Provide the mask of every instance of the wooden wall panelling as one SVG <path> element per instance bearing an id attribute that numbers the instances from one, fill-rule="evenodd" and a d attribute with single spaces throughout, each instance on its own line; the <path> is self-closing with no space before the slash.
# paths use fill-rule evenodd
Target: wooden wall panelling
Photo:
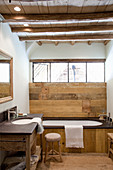
<path id="1" fill-rule="evenodd" d="M 106 113 L 106 83 L 30 83 L 29 86 L 30 107 L 30 112 L 33 113 L 43 113 L 45 117 L 52 117 L 50 116 L 57 117 L 69 117 L 88 117 L 86 116 L 93 117 L 97 116 L 101 113 Z"/>

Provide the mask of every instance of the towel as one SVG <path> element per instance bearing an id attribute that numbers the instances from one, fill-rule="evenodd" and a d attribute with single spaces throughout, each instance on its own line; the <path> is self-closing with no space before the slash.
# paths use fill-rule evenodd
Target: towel
<path id="1" fill-rule="evenodd" d="M 41 118 L 34 118 L 30 121 L 33 122 L 34 122 L 38 124 L 37 134 L 38 132 L 38 134 L 42 134 L 44 130 L 43 125 L 42 127 L 42 122 Z"/>
<path id="2" fill-rule="evenodd" d="M 65 125 L 65 129 L 66 143 L 66 147 L 75 148 L 84 148 L 83 139 L 83 126 L 81 125 Z"/>

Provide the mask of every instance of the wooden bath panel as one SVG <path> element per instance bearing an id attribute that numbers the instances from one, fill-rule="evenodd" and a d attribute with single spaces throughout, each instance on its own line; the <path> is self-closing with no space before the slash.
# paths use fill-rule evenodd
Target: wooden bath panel
<path id="1" fill-rule="evenodd" d="M 62 152 L 75 153 L 91 153 L 89 152 L 98 153 L 107 153 L 108 148 L 107 137 L 107 133 L 113 133 L 113 129 L 84 129 L 83 131 L 84 147 L 85 148 L 66 148 L 65 145 L 65 130 L 63 129 L 46 129 L 44 130 L 43 139 L 43 151 L 45 151 L 45 137 L 44 139 L 45 134 L 49 133 L 53 133 L 55 132 L 60 134 L 61 136 L 61 150 Z M 56 147 L 58 151 L 58 147 L 56 142 L 55 145 L 55 149 Z M 38 137 L 39 139 L 39 136 Z"/>

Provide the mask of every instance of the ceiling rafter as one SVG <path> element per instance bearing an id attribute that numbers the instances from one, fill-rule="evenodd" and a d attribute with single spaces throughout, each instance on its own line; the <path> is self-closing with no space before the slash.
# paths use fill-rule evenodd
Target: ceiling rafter
<path id="1" fill-rule="evenodd" d="M 20 27 L 11 27 L 12 32 L 18 32 L 16 33 L 21 32 L 28 32 L 32 33 L 41 32 L 64 32 L 77 31 L 90 32 L 95 31 L 99 31 L 103 32 L 101 31 L 106 31 L 108 32 L 113 31 L 113 25 L 98 25 L 82 26 L 76 26 L 78 27 L 74 26 L 69 26 L 69 28 L 67 24 L 67 27 L 45 27 L 47 28 L 42 27 L 38 28 L 40 27 L 25 27 L 27 28 L 22 27 L 18 26 Z"/>
<path id="2" fill-rule="evenodd" d="M 83 34 L 85 35 L 78 34 L 80 35 L 75 35 L 71 36 L 73 35 L 65 36 L 48 36 L 50 35 L 46 36 L 29 36 L 25 37 L 23 36 L 19 36 L 20 41 L 24 41 L 29 40 L 33 41 L 34 40 L 38 40 L 42 41 L 43 40 L 47 40 L 45 41 L 51 40 L 55 41 L 60 40 L 75 41 L 84 41 L 88 40 L 86 41 L 97 40 L 109 40 L 113 39 L 113 34 Z"/>
<path id="3" fill-rule="evenodd" d="M 1 22 L 36 22 L 43 21 L 41 22 L 48 21 L 68 21 L 66 20 L 77 22 L 79 21 L 83 22 L 87 22 L 100 20 L 104 22 L 106 20 L 112 20 L 113 22 L 113 12 L 107 12 L 103 13 L 86 13 L 85 15 L 81 13 L 82 14 L 73 14 L 75 13 L 69 14 L 64 15 L 66 14 L 17 14 L 19 15 L 15 14 L 2 14 L 4 18 L 5 19 Z"/>

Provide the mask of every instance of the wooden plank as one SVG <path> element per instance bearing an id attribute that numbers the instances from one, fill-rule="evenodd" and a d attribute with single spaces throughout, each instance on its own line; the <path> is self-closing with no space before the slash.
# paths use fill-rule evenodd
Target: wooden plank
<path id="1" fill-rule="evenodd" d="M 36 14 L 40 13 L 39 9 L 36 2 L 21 2 L 22 6 L 22 8 L 23 8 L 25 12 L 23 13 L 27 14 L 38 13 Z"/>
<path id="2" fill-rule="evenodd" d="M 91 111 L 91 101 L 89 100 L 83 100 L 82 103 L 82 112 L 90 113 Z"/>
<path id="3" fill-rule="evenodd" d="M 52 1 L 48 1 L 48 6 L 49 12 L 50 14 L 55 13 L 53 14 L 58 13 L 66 13 L 67 11 L 67 1 L 63 0 L 62 1 L 62 2 L 58 0 L 54 0 L 56 1 L 53 1 L 53 6 L 51 2 Z"/>
<path id="4" fill-rule="evenodd" d="M 25 135 L 18 135 L 20 136 L 16 135 L 18 136 L 14 135 L 0 135 L 0 150 L 11 151 L 11 150 L 14 151 L 25 151 L 26 146 L 25 141 L 26 143 L 26 139 Z"/>
<path id="5" fill-rule="evenodd" d="M 105 11 L 106 8 L 109 2 L 109 0 L 104 0 L 106 1 L 99 1 L 99 3 L 95 11 L 96 12 L 101 12 Z"/>
<path id="6" fill-rule="evenodd" d="M 113 5 L 112 2 L 111 4 L 112 0 L 110 0 L 106 6 L 105 11 L 113 11 Z"/>
<path id="7" fill-rule="evenodd" d="M 37 157 L 38 158 L 34 160 L 37 161 L 32 165 L 30 166 L 30 170 L 35 170 L 37 168 L 37 164 L 40 158 L 40 156 L 41 150 L 39 146 L 36 146 L 36 152 L 35 154 Z"/>
<path id="8" fill-rule="evenodd" d="M 108 132 L 112 132 L 113 134 L 113 129 L 84 129 L 83 132 L 84 146 L 85 147 L 81 149 L 73 148 L 72 149 L 68 148 L 65 147 L 65 133 L 64 129 L 45 129 L 44 132 L 43 138 L 44 144 L 43 142 L 44 152 L 45 150 L 45 142 L 44 138 L 45 134 L 50 133 L 59 133 L 61 136 L 61 151 L 64 152 L 73 153 L 71 152 L 76 153 L 92 153 L 90 152 L 97 153 L 107 153 L 108 142 L 107 141 L 107 134 Z M 58 147 L 55 143 L 55 148 L 58 149 Z"/>
<path id="9" fill-rule="evenodd" d="M 83 94 L 85 93 L 74 93 L 76 94 L 69 93 L 65 93 L 67 94 L 63 93 L 58 94 L 56 93 L 47 94 L 39 93 L 32 93 L 31 91 L 29 95 L 31 101 L 32 100 L 89 100 L 87 99 L 92 100 L 100 100 L 104 99 L 105 101 L 106 95 L 107 94 L 97 93 L 95 95 L 95 93 L 91 95 L 87 93 Z"/>
<path id="10" fill-rule="evenodd" d="M 29 33 L 35 32 L 39 32 L 37 33 L 42 32 L 66 32 L 75 31 L 79 31 L 80 33 L 80 31 L 84 32 L 82 31 L 86 32 L 89 31 L 87 32 L 98 31 L 102 31 L 100 32 L 104 31 L 111 32 L 112 29 L 113 31 L 113 26 L 111 25 L 92 25 L 90 26 L 80 26 L 74 27 L 76 26 L 62 27 L 53 27 L 51 28 L 47 27 L 49 28 L 37 27 L 26 27 L 28 28 L 20 27 L 13 27 L 11 28 L 12 32 L 31 32 Z"/>
<path id="11" fill-rule="evenodd" d="M 106 130 L 104 129 L 96 129 L 96 152 L 99 153 L 105 153 L 106 149 L 105 141 L 106 135 L 105 137 Z"/>
<path id="12" fill-rule="evenodd" d="M 36 88 L 41 87 L 49 87 L 53 86 L 60 87 L 64 87 L 65 85 L 66 89 L 68 87 L 79 87 L 77 88 L 82 87 L 87 87 L 92 88 L 93 87 L 97 88 L 101 87 L 102 88 L 106 88 L 106 84 L 107 85 L 104 81 L 103 83 L 29 83 L 29 86 L 32 87 L 38 87 Z"/>
<path id="13" fill-rule="evenodd" d="M 84 14 L 66 14 L 68 15 L 62 14 L 48 14 L 50 15 L 44 14 L 26 14 L 28 15 L 23 14 L 13 15 L 3 14 L 3 16 L 5 19 L 6 20 L 1 22 L 5 22 L 30 22 L 43 21 L 41 22 L 46 21 L 58 21 L 73 20 L 77 22 L 80 21 L 85 21 L 83 22 L 89 21 L 87 22 L 91 21 L 100 20 L 104 21 L 104 20 L 113 18 L 113 12 L 108 12 L 104 13 L 90 13 L 90 16 L 87 12 L 84 16 Z"/>
<path id="14" fill-rule="evenodd" d="M 0 13 L 9 13 L 10 15 L 11 12 L 7 6 L 6 7 L 5 2 L 2 2 L 2 4 L 0 4 Z"/>
<path id="15" fill-rule="evenodd" d="M 45 14 L 49 13 L 47 2 L 48 1 L 39 1 L 41 2 L 37 1 L 38 6 L 40 13 L 41 14 Z"/>
<path id="16" fill-rule="evenodd" d="M 72 112 L 72 113 L 76 112 L 81 113 L 82 111 L 82 101 L 66 100 L 31 100 L 30 103 L 30 108 L 34 113 L 35 109 L 37 112 L 42 112 L 46 113 L 47 112 L 66 113 Z"/>
<path id="17" fill-rule="evenodd" d="M 70 93 L 75 94 L 79 94 L 77 93 L 81 94 L 79 93 L 88 94 L 86 93 L 93 94 L 98 94 L 96 93 L 102 94 L 100 93 L 104 94 L 107 92 L 105 92 L 105 88 L 93 88 L 95 87 L 90 88 L 86 87 L 74 88 L 70 87 L 67 89 L 66 90 L 64 86 L 64 88 L 62 87 L 60 88 L 59 86 L 56 90 L 56 87 L 51 87 L 49 90 L 50 95 L 52 93 L 58 93 L 56 94 L 61 93 L 63 94 L 64 92 L 65 94 L 69 93 L 72 94 Z"/>
<path id="18" fill-rule="evenodd" d="M 59 116 L 60 117 L 86 117 L 96 117 L 101 113 L 105 112 L 106 114 L 106 83 L 30 83 L 30 94 L 29 92 L 30 98 L 30 112 L 33 113 L 44 113 L 44 116 L 51 117 Z"/>
<path id="19" fill-rule="evenodd" d="M 92 153 L 96 152 L 96 130 L 94 129 L 84 129 L 83 132 L 84 145 L 84 149 L 82 149 L 82 152 L 94 152 Z"/>
<path id="20" fill-rule="evenodd" d="M 104 99 L 102 100 L 91 100 L 91 106 L 103 106 L 101 105 L 105 106 L 106 102 L 106 100 Z"/>
<path id="21" fill-rule="evenodd" d="M 25 41 L 29 40 L 33 41 L 34 40 L 41 40 L 39 41 L 48 40 L 55 40 L 53 41 L 62 40 L 68 40 L 72 41 L 73 40 L 78 41 L 82 40 L 80 41 L 93 40 L 112 40 L 113 38 L 113 34 L 108 35 L 110 34 L 83 34 L 85 35 L 78 34 L 74 34 L 76 35 L 62 36 L 63 35 L 55 36 L 50 36 L 52 35 L 48 36 L 50 35 L 46 36 L 29 36 L 27 37 L 23 36 L 19 36 L 19 40 L 21 41 Z"/>
<path id="22" fill-rule="evenodd" d="M 30 160 L 31 154 L 30 141 L 30 136 L 26 136 L 26 169 L 29 170 L 30 170 Z"/>
<path id="23" fill-rule="evenodd" d="M 83 9 L 82 7 L 81 13 L 91 13 L 95 12 L 96 9 L 99 3 L 99 1 L 91 1 L 89 4 L 89 1 L 85 0 L 84 0 Z"/>
<path id="24" fill-rule="evenodd" d="M 7 7 L 11 12 L 11 14 L 17 14 L 17 11 L 14 10 L 14 7 L 17 6 L 21 9 L 19 12 L 19 14 L 23 14 L 24 13 L 25 14 L 21 4 L 19 1 L 15 2 L 15 4 L 9 3 L 9 1 L 4 1 Z"/>
<path id="25" fill-rule="evenodd" d="M 0 141 L 0 150 L 7 151 L 5 150 L 10 151 L 25 151 L 25 149 L 26 147 L 24 142 L 5 142 L 7 141 L 3 142 L 2 140 L 2 144 Z"/>

